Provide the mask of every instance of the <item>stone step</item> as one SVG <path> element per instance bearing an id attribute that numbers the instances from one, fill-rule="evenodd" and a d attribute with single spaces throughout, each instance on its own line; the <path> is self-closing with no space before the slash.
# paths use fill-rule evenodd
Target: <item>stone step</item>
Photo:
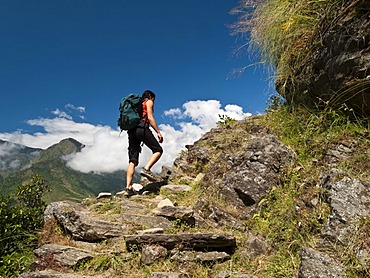
<path id="1" fill-rule="evenodd" d="M 148 234 L 142 235 L 125 235 L 124 238 L 126 242 L 126 247 L 128 251 L 137 250 L 138 248 L 141 249 L 142 245 L 159 245 L 164 247 L 169 250 L 175 249 L 184 250 L 209 251 L 224 251 L 228 253 L 232 253 L 236 247 L 236 240 L 234 236 L 224 234 L 198 233 L 190 233 L 186 234 L 156 234 L 152 235 Z"/>

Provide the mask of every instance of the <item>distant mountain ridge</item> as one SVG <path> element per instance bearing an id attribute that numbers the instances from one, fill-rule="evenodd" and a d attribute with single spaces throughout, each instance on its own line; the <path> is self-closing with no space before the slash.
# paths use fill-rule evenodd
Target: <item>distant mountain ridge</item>
<path id="1" fill-rule="evenodd" d="M 34 148 L 28 147 L 23 145 L 5 141 L 0 139 L 0 176 L 2 176 L 31 166 L 31 162 L 39 155 L 42 149 L 38 148 Z"/>
<path id="2" fill-rule="evenodd" d="M 12 193 L 18 185 L 29 180 L 32 176 L 37 174 L 42 176 L 51 187 L 52 191 L 45 196 L 47 203 L 60 200 L 79 200 L 88 197 L 95 196 L 100 192 L 104 191 L 109 192 L 116 192 L 122 190 L 122 186 L 125 181 L 125 176 L 123 171 L 117 171 L 113 173 L 98 174 L 94 173 L 83 173 L 75 170 L 67 166 L 64 157 L 79 152 L 83 149 L 84 145 L 73 138 L 66 138 L 46 149 L 31 148 L 22 145 L 0 140 L 0 156 L 1 160 L 0 167 L 0 195 L 7 195 Z"/>

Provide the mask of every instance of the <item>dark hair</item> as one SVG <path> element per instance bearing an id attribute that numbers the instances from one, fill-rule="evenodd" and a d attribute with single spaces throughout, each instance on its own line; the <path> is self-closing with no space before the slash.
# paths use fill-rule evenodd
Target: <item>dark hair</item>
<path id="1" fill-rule="evenodd" d="M 142 95 L 142 99 L 151 98 L 155 99 L 155 93 L 149 90 L 145 90 L 143 94 Z"/>

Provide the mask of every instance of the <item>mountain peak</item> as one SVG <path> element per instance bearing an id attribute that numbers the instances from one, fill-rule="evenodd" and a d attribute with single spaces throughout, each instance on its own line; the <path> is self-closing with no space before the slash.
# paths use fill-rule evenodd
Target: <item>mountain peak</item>
<path id="1" fill-rule="evenodd" d="M 71 152 L 66 154 L 68 154 L 73 153 L 81 151 L 84 146 L 83 144 L 73 138 L 68 138 L 61 140 L 57 145 L 63 146 L 71 150 Z M 54 144 L 53 146 L 55 146 Z"/>
<path id="2" fill-rule="evenodd" d="M 68 155 L 75 153 L 80 152 L 84 146 L 83 144 L 76 140 L 72 138 L 67 138 L 62 140 L 58 143 L 51 146 L 44 151 L 42 153 L 39 160 L 41 161 L 53 159 L 57 159 L 62 157 Z"/>

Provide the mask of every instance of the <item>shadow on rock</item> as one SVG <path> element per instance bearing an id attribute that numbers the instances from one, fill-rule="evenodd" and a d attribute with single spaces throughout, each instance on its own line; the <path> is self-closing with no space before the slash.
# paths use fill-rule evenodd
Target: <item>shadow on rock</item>
<path id="1" fill-rule="evenodd" d="M 148 184 L 138 191 L 138 192 L 140 195 L 146 192 L 157 194 L 160 192 L 160 188 L 165 185 L 167 185 L 168 180 L 166 179 L 163 180 L 159 182 L 155 182 L 151 183 Z"/>

